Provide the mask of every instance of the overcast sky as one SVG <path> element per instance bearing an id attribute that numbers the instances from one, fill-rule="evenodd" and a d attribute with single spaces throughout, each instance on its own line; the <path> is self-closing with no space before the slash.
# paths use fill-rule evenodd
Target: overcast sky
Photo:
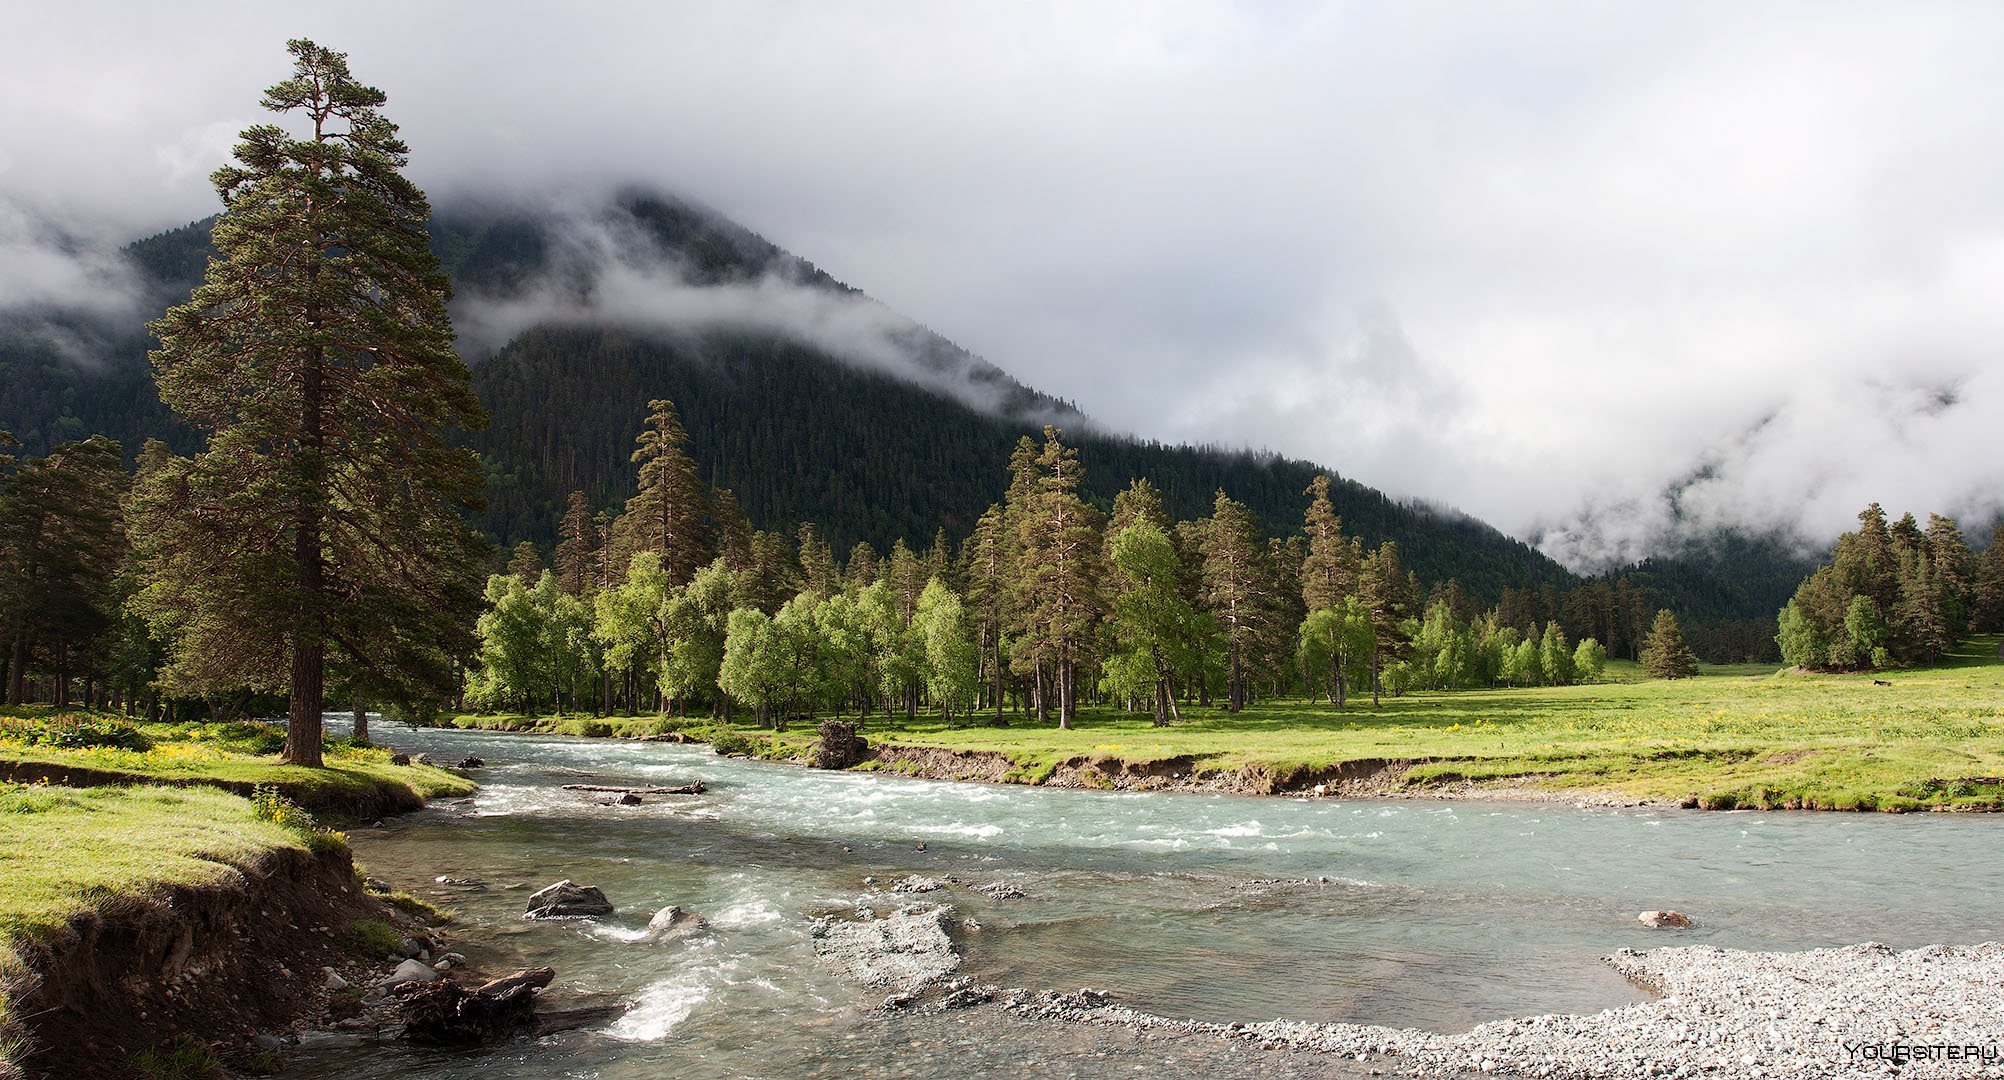
<path id="1" fill-rule="evenodd" d="M 1990 520 L 2004 495 L 2004 5 L 1787 3 L 955 4 L 345 3 L 13 5 L 0 46 L 0 263 L 0 289 L 52 279 L 10 222 L 24 209 L 131 234 L 157 230 L 213 211 L 206 179 L 287 65 L 283 40 L 301 34 L 349 52 L 357 76 L 384 89 L 413 149 L 412 175 L 438 199 L 456 191 L 521 192 L 639 180 L 691 194 L 1113 427 L 1154 437 L 1273 447 L 1394 492 L 1460 507 L 1575 563 L 1645 551 L 1667 524 L 1672 492 L 1692 521 L 1836 534 L 1865 502 Z"/>

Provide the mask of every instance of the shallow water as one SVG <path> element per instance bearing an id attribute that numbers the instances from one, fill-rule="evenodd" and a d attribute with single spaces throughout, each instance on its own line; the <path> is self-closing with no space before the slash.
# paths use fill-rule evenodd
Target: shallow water
<path id="1" fill-rule="evenodd" d="M 1124 1003 L 1163 1014 L 1211 1020 L 1293 1019 L 1398 1024 L 1452 1032 L 1504 1016 L 1597 1010 L 1647 997 L 1596 959 L 1613 949 L 1674 943 L 1785 950 L 1877 940 L 1900 946 L 1995 939 L 2004 920 L 2004 861 L 1993 858 L 1997 826 L 1990 818 L 1576 809 L 1563 804 L 1295 799 L 1087 792 L 911 780 L 724 759 L 701 747 L 382 727 L 379 739 L 442 759 L 483 756 L 480 793 L 353 834 L 357 858 L 371 872 L 461 911 L 455 946 L 486 965 L 550 963 L 566 992 L 628 999 L 632 1010 L 608 1027 L 477 1054 L 438 1055 L 358 1042 L 313 1048 L 289 1076 L 460 1077 L 829 1076 L 908 1070 L 915 1075 L 992 1075 L 1004 1066 L 941 1023 L 868 1016 L 876 996 L 830 976 L 813 959 L 808 921 L 909 874 L 1017 884 L 1028 896 L 996 902 L 960 886 L 919 899 L 949 901 L 978 926 L 961 935 L 970 975 L 1032 989 L 1112 988 Z M 602 886 L 620 913 L 596 922 L 521 922 L 527 891 L 564 877 Z M 651 798 L 641 807 L 602 806 L 561 783 L 678 784 L 701 779 L 705 796 Z M 636 940 L 652 912 L 671 903 L 706 916 L 712 933 L 654 945 Z M 1674 907 L 1699 919 L 1699 929 L 1670 936 L 1634 925 L 1636 911 Z M 490 883 L 478 892 L 433 885 L 441 873 Z"/>

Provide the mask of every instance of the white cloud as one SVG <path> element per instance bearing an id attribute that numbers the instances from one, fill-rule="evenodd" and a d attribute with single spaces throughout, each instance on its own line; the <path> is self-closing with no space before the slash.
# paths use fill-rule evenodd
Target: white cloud
<path id="1" fill-rule="evenodd" d="M 414 149 L 413 175 L 438 193 L 638 180 L 687 191 L 1111 426 L 1158 437 L 1269 445 L 1391 490 L 1454 504 L 1580 563 L 1646 551 L 1669 525 L 1672 490 L 1688 527 L 1737 522 L 1830 537 L 1872 498 L 1896 510 L 1985 512 L 2002 487 L 1987 434 L 2004 425 L 1997 350 L 2004 337 L 2004 107 L 1995 58 L 2004 47 L 2004 10 L 1988 4 L 1733 3 L 904 5 L 890 4 L 591 5 L 552 20 L 546 8 L 505 0 L 477 5 L 358 3 L 318 9 L 35 9 L 0 47 L 0 190 L 147 232 L 209 211 L 201 158 L 285 69 L 282 40 L 303 33 L 350 52 L 361 77 L 384 87 Z M 868 353 L 882 336 L 870 318 L 761 285 L 697 298 L 643 278 L 629 302 L 704 318 L 774 317 Z M 1955 405 L 1920 407 L 1948 387 Z"/>

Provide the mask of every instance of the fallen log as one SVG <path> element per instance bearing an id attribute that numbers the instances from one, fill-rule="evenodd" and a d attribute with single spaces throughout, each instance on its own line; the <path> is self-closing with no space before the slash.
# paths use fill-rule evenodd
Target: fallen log
<path id="1" fill-rule="evenodd" d="M 689 795 L 706 793 L 707 788 L 703 782 L 699 781 L 687 785 L 672 787 L 633 787 L 578 784 L 562 784 L 563 789 L 585 792 L 648 795 Z"/>

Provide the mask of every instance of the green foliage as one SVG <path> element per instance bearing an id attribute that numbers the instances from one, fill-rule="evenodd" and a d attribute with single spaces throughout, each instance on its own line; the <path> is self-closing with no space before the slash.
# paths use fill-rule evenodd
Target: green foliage
<path id="1" fill-rule="evenodd" d="M 1697 660 L 1684 641 L 1674 614 L 1665 610 L 1659 612 L 1643 648 L 1641 662 L 1645 670 L 1654 678 L 1676 679 L 1694 675 L 1697 671 Z"/>
<path id="2" fill-rule="evenodd" d="M 222 1064 L 210 1046 L 191 1035 L 182 1035 L 158 1047 L 134 1055 L 131 1060 L 132 1068 L 147 1080 L 210 1080 L 224 1075 Z"/>
<path id="3" fill-rule="evenodd" d="M 254 788 L 251 797 L 252 815 L 259 820 L 266 821 L 298 834 L 306 843 L 307 848 L 316 853 L 324 853 L 346 849 L 346 837 L 320 824 L 309 811 L 279 792 L 275 785 L 261 784 Z"/>
<path id="4" fill-rule="evenodd" d="M 348 939 L 357 951 L 379 956 L 397 956 L 403 947 L 404 935 L 386 921 L 372 919 L 355 919 L 348 925 Z"/>
<path id="5" fill-rule="evenodd" d="M 245 129 L 237 160 L 212 177 L 226 208 L 210 234 L 217 252 L 195 294 L 150 326 L 161 343 L 151 356 L 161 400 L 206 437 L 192 457 L 150 449 L 129 508 L 142 584 L 132 601 L 167 645 L 166 683 L 183 693 L 288 687 L 293 698 L 288 759 L 307 766 L 321 763 L 320 721 L 327 668 L 371 673 L 374 696 L 391 701 L 439 700 L 456 693 L 452 660 L 469 654 L 484 545 L 460 516 L 477 503 L 481 477 L 476 456 L 453 436 L 484 424 L 444 306 L 448 285 L 427 245 L 425 196 L 401 174 L 408 150 L 378 110 L 385 95 L 353 80 L 343 55 L 302 40 L 290 42 L 294 75 L 266 92 L 266 108 L 313 126 L 302 138 L 273 123 Z"/>
<path id="6" fill-rule="evenodd" d="M 23 745 L 68 749 L 103 747 L 142 752 L 152 749 L 152 740 L 130 725 L 102 715 L 83 713 L 57 713 L 39 718 L 0 716 L 0 740 L 16 741 Z"/>
<path id="7" fill-rule="evenodd" d="M 749 737 L 735 731 L 723 730 L 713 734 L 710 741 L 713 751 L 720 755 L 749 756 L 755 753 L 756 747 Z"/>
<path id="8" fill-rule="evenodd" d="M 1970 554 L 1954 521 L 1932 514 L 1925 532 L 1910 515 L 1889 527 L 1880 506 L 1873 504 L 1859 514 L 1860 529 L 1842 535 L 1834 547 L 1830 562 L 1803 581 L 1778 615 L 1776 639 L 1785 663 L 1815 670 L 1879 669 L 1898 664 L 1927 664 L 1941 659 L 1974 621 L 1988 617 L 1984 589 L 1985 564 Z"/>

